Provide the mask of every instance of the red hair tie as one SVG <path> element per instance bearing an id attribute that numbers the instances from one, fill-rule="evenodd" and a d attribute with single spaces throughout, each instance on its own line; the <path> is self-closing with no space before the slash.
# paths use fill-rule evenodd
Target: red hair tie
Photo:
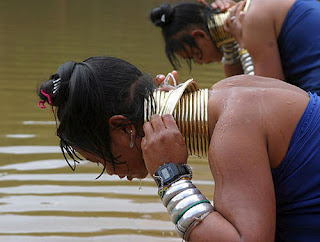
<path id="1" fill-rule="evenodd" d="M 52 105 L 51 99 L 49 95 L 50 94 L 44 93 L 46 92 L 42 89 L 40 90 L 41 94 L 43 94 L 48 100 L 49 105 L 53 106 Z M 41 108 L 46 108 L 45 103 L 45 101 L 44 100 L 40 100 L 38 103 L 38 107 Z"/>

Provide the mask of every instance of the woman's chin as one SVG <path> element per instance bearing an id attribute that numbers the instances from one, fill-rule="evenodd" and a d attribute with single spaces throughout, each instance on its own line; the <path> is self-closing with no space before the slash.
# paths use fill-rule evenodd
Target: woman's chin
<path id="1" fill-rule="evenodd" d="M 143 179 L 147 177 L 148 173 L 146 174 L 132 175 L 133 176 L 128 175 L 127 178 L 127 180 L 131 181 L 135 178 L 136 179 Z"/>

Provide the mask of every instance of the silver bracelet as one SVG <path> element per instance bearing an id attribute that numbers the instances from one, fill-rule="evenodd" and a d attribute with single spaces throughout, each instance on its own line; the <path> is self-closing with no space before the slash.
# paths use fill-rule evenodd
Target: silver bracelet
<path id="1" fill-rule="evenodd" d="M 254 68 L 252 59 L 251 55 L 245 50 L 243 48 L 240 52 L 240 61 L 241 61 L 244 73 L 245 74 L 250 75 L 254 75 Z"/>
<path id="2" fill-rule="evenodd" d="M 180 219 L 177 223 L 176 226 L 176 228 L 183 232 L 186 232 L 190 225 L 205 214 L 207 215 L 214 211 L 214 209 L 211 203 L 202 203 L 195 206 L 193 207 L 186 212 Z"/>
<path id="3" fill-rule="evenodd" d="M 195 187 L 190 180 L 184 179 L 185 180 L 180 180 L 172 184 L 165 192 L 162 198 L 163 205 L 166 207 L 171 199 L 178 194 L 183 191 L 190 188 L 195 188 Z"/>
<path id="4" fill-rule="evenodd" d="M 161 196 L 162 201 L 164 205 L 169 213 L 172 221 L 176 226 L 176 230 L 179 236 L 183 239 L 187 237 L 191 230 L 205 218 L 209 214 L 214 211 L 214 208 L 208 200 L 195 186 L 189 179 L 182 179 L 172 184 L 167 189 L 162 191 Z"/>
<path id="5" fill-rule="evenodd" d="M 238 63 L 239 63 L 240 60 L 239 49 L 240 51 L 238 43 L 236 41 L 232 41 L 232 42 L 225 44 L 221 46 L 221 49 L 223 53 L 223 57 L 221 62 L 224 64 L 231 65 Z"/>
<path id="6" fill-rule="evenodd" d="M 190 234 L 194 227 L 195 227 L 199 224 L 210 214 L 214 211 L 214 207 L 212 206 L 208 208 L 207 207 L 207 211 L 203 213 L 198 217 L 194 217 L 194 218 L 190 224 L 185 228 L 187 228 L 183 233 L 183 237 L 181 237 L 185 240 L 187 240 Z M 185 226 L 180 226 L 182 225 L 178 224 L 176 226 L 176 231 L 180 230 L 179 229 L 179 227 L 183 230 Z M 205 205 L 209 206 L 208 204 Z"/>
<path id="7" fill-rule="evenodd" d="M 185 190 L 173 197 L 170 201 L 167 206 L 167 210 L 170 214 L 171 213 L 173 208 L 182 200 L 189 196 L 193 195 L 194 194 L 201 194 L 201 192 L 196 188 L 192 188 Z"/>
<path id="8" fill-rule="evenodd" d="M 197 202 L 208 202 L 208 201 L 205 196 L 200 193 L 201 194 L 194 194 L 185 198 L 178 203 L 172 210 L 171 214 L 170 215 L 172 222 L 177 223 L 179 219 L 183 216 L 184 212 L 188 211 L 188 209 L 190 209 L 197 204 L 199 203 Z"/>

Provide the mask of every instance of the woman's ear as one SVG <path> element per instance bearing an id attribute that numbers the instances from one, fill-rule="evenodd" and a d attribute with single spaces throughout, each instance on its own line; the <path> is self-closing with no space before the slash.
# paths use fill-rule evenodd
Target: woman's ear
<path id="1" fill-rule="evenodd" d="M 122 130 L 126 133 L 130 133 L 130 130 L 133 130 L 135 133 L 135 126 L 133 124 L 129 124 L 132 122 L 125 117 L 126 116 L 120 115 L 115 115 L 111 117 L 110 117 L 109 121 L 109 125 L 111 130 L 117 129 L 121 129 Z"/>
<path id="2" fill-rule="evenodd" d="M 135 144 L 136 133 L 136 129 L 132 122 L 122 115 L 113 115 L 109 120 L 110 131 L 110 135 L 111 135 L 113 140 L 117 142 L 119 144 L 123 144 L 127 145 L 131 148 L 133 148 Z"/>
<path id="3" fill-rule="evenodd" d="M 125 116 L 121 115 L 115 115 L 111 117 L 110 117 L 108 122 L 109 122 L 110 129 L 112 130 L 118 127 L 122 126 L 122 124 L 124 124 L 127 120 L 127 118 Z"/>
<path id="4" fill-rule="evenodd" d="M 196 39 L 197 38 L 201 38 L 210 39 L 210 38 L 207 33 L 203 30 L 199 29 L 194 29 L 196 30 L 192 30 L 191 33 L 192 37 Z"/>

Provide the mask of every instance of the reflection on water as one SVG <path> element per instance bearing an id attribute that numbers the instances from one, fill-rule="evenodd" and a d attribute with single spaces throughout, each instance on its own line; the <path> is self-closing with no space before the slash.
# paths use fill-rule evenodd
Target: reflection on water
<path id="1" fill-rule="evenodd" d="M 61 153 L 61 151 L 60 147 L 56 146 L 10 146 L 6 147 L 0 147 L 0 153 L 13 154 L 32 154 L 51 153 Z"/>
<path id="2" fill-rule="evenodd" d="M 39 187 L 37 186 L 23 186 L 19 189 L 26 189 L 23 193 L 34 194 L 41 194 L 42 196 L 8 196 L 4 199 L 0 198 L 0 202 L 2 204 L 2 212 L 26 212 L 57 211 L 80 212 L 115 212 L 138 213 L 143 211 L 145 213 L 151 213 L 164 212 L 165 210 L 163 207 L 159 206 L 159 202 L 149 203 L 138 203 L 128 199 L 118 199 L 99 197 L 83 197 L 75 195 L 69 196 L 44 196 L 46 193 L 44 189 L 57 189 L 56 193 L 65 193 L 57 188 L 59 186 L 44 186 L 42 191 L 32 192 Z M 86 189 L 79 188 L 72 191 L 65 189 L 69 194 L 76 194 Z M 88 204 L 95 204 L 95 206 L 88 206 Z M 118 186 L 117 189 L 122 189 L 122 186 Z M 13 188 L 13 193 L 16 191 Z M 7 195 L 7 192 L 2 193 Z M 19 192 L 15 194 L 20 194 Z"/>
<path id="3" fill-rule="evenodd" d="M 22 138 L 20 139 L 29 138 L 33 138 L 37 135 L 31 134 L 7 134 L 6 137 L 9 138 Z"/>
<path id="4" fill-rule="evenodd" d="M 33 161 L 22 163 L 12 164 L 1 166 L 0 165 L 0 170 L 12 170 L 10 169 L 21 171 L 33 170 L 52 169 L 58 168 L 66 166 L 66 163 L 61 159 L 51 159 L 49 160 L 43 160 Z M 33 153 L 36 153 L 34 150 Z M 18 148 L 20 147 L 15 147 Z"/>
<path id="5" fill-rule="evenodd" d="M 143 181 L 142 189 L 138 189 L 138 183 L 121 180 L 115 176 L 105 176 L 101 179 L 93 181 L 94 173 L 68 174 L 56 174 L 57 170 L 66 164 L 64 160 L 42 160 L 1 166 L 0 169 L 9 171 L 0 173 L 0 184 L 7 184 L 0 188 L 0 205 L 1 211 L 0 230 L 1 238 L 10 241 L 11 235 L 18 240 L 25 241 L 37 239 L 34 234 L 42 237 L 52 235 L 61 235 L 55 240 L 67 241 L 75 237 L 87 237 L 94 241 L 111 241 L 116 238 L 121 239 L 128 239 L 122 234 L 130 234 L 131 241 L 178 241 L 175 235 L 172 224 L 164 208 L 157 197 L 157 190 L 152 179 L 148 178 Z M 14 171 L 25 171 L 34 172 L 41 169 L 52 174 L 15 174 Z M 213 181 L 195 180 L 195 185 L 212 187 Z M 36 152 L 30 147 L 31 154 Z M 20 236 L 27 234 L 31 237 Z M 102 234 L 110 236 L 97 236 Z M 90 165 L 88 162 L 83 165 Z M 142 234 L 134 236 L 132 234 Z"/>
<path id="6" fill-rule="evenodd" d="M 56 124 L 49 108 L 42 110 L 37 105 L 36 89 L 39 80 L 44 80 L 54 73 L 59 65 L 70 60 L 81 61 L 89 56 L 108 55 L 123 58 L 133 63 L 143 71 L 151 74 L 166 73 L 172 70 L 164 52 L 164 48 L 160 30 L 152 25 L 148 19 L 148 14 L 151 9 L 164 1 L 159 0 L 111 1 L 100 0 L 88 1 L 81 0 L 53 1 L 31 0 L 27 1 L 11 0 L 1 0 L 0 5 L 0 134 L 0 241 L 133 241 L 181 241 L 176 235 L 168 214 L 158 198 L 156 186 L 150 177 L 143 180 L 141 190 L 139 180 L 131 181 L 121 180 L 116 176 L 104 175 L 96 180 L 102 168 L 83 160 L 73 173 L 62 157 L 55 134 Z M 192 77 L 199 82 L 201 87 L 209 87 L 216 81 L 222 78 L 221 67 L 217 64 L 202 66 L 194 66 L 191 73 L 186 67 L 178 73 L 180 81 L 186 80 Z M 189 162 L 194 170 L 195 183 L 210 200 L 213 194 L 213 182 L 206 162 L 191 157 Z"/>
<path id="7" fill-rule="evenodd" d="M 173 241 L 175 242 L 182 241 L 173 238 L 165 237 L 158 237 L 138 235 L 134 235 L 132 234 L 128 235 L 124 234 L 124 235 L 99 236 L 90 236 L 86 237 L 70 236 L 65 237 L 59 236 L 45 236 L 47 237 L 40 236 L 14 236 L 14 238 L 10 236 L 1 236 L 1 240 L 2 239 L 7 242 L 14 242 L 18 241 L 29 242 L 57 242 L 55 241 L 72 242 L 77 241 L 84 242 L 88 241 L 99 242 L 113 242 L 136 241 L 140 241 L 165 242 L 169 242 Z M 138 230 L 138 234 L 142 232 Z"/>
<path id="8" fill-rule="evenodd" d="M 138 181 L 129 182 L 124 180 L 120 180 L 117 176 L 102 176 L 99 180 L 94 180 L 98 172 L 97 167 L 86 161 L 82 161 L 78 169 L 79 173 L 64 172 L 68 166 L 64 159 L 48 159 L 34 160 L 33 155 L 61 154 L 59 146 L 35 146 L 14 146 L 0 147 L 0 155 L 9 155 L 14 158 L 9 162 L 1 162 L 0 171 L 0 206 L 1 210 L 0 217 L 0 238 L 5 241 L 67 241 L 71 240 L 88 241 L 127 241 L 128 237 L 132 241 L 180 241 L 175 234 L 174 227 L 164 207 L 157 196 L 157 189 L 152 178 L 143 179 L 141 190 Z M 194 183 L 205 193 L 212 195 L 213 180 L 194 179 Z M 206 162 L 192 161 L 195 169 L 206 170 L 200 166 Z M 11 162 L 22 155 L 24 162 Z"/>
<path id="9" fill-rule="evenodd" d="M 23 121 L 23 124 L 26 125 L 50 125 L 55 124 L 55 121 Z"/>

